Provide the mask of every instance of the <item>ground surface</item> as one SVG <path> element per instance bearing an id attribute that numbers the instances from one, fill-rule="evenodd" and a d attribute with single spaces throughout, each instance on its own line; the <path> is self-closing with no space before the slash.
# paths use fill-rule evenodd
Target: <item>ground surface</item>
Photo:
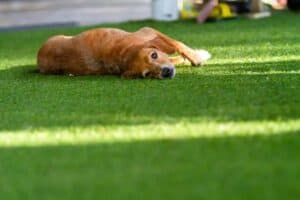
<path id="1" fill-rule="evenodd" d="M 46 76 L 35 73 L 35 55 L 39 46 L 48 37 L 54 34 L 75 34 L 87 28 L 78 28 L 22 32 L 0 33 L 0 199 L 179 199 L 300 199 L 300 105 L 300 22 L 300 14 L 282 13 L 269 18 L 255 21 L 237 20 L 199 25 L 189 22 L 162 23 L 149 21 L 124 23 L 111 26 L 133 31 L 145 25 L 154 27 L 178 39 L 195 48 L 203 48 L 212 52 L 213 58 L 204 68 L 180 66 L 176 77 L 171 80 L 125 80 L 112 76 L 99 77 L 95 76 L 80 77 Z"/>

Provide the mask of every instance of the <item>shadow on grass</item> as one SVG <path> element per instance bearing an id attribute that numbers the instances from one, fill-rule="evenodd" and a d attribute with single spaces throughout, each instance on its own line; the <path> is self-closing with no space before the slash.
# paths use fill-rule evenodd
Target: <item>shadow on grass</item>
<path id="1" fill-rule="evenodd" d="M 205 68 L 198 69 L 190 68 L 179 68 L 179 74 L 172 80 L 124 80 L 114 76 L 86 76 L 78 77 L 56 76 L 47 76 L 36 73 L 34 66 L 19 66 L 0 71 L 1 91 L 1 118 L 0 130 L 17 130 L 29 127 L 40 128 L 99 125 L 108 126 L 148 124 L 162 122 L 175 123 L 183 119 L 187 120 L 206 121 L 210 120 L 219 121 L 243 121 L 299 119 L 299 73 L 291 73 L 299 69 L 299 65 L 293 61 L 289 62 L 276 62 L 235 64 L 209 65 Z"/>
<path id="2" fill-rule="evenodd" d="M 1 176 L 0 183 L 0 199 L 90 199 L 94 197 L 101 199 L 208 199 L 264 199 L 269 200 L 284 199 L 287 195 L 292 199 L 297 199 L 300 195 L 299 179 L 300 173 L 299 146 L 300 138 L 296 131 L 273 136 L 234 137 L 147 141 L 141 141 L 106 144 L 28 147 L 1 148 L 0 159 L 0 172 Z"/>

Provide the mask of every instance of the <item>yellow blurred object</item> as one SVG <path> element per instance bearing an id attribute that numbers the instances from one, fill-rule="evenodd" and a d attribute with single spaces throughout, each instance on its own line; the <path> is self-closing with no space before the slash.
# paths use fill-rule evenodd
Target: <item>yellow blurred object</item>
<path id="1" fill-rule="evenodd" d="M 218 5 L 214 7 L 209 17 L 210 18 L 220 19 L 229 18 L 233 18 L 237 16 L 236 14 L 232 12 L 230 6 L 228 4 L 224 3 L 219 3 Z"/>
<path id="2" fill-rule="evenodd" d="M 196 7 L 193 1 L 184 1 L 182 4 L 182 9 L 180 11 L 181 18 L 186 19 L 196 18 L 199 12 L 196 8 Z"/>

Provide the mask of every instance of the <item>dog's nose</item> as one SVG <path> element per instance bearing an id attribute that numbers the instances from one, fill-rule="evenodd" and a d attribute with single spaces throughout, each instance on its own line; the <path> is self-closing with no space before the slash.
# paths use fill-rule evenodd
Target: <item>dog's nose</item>
<path id="1" fill-rule="evenodd" d="M 161 73 L 163 78 L 170 78 L 174 76 L 174 68 L 167 67 L 163 67 L 165 68 L 162 68 L 162 72 Z"/>

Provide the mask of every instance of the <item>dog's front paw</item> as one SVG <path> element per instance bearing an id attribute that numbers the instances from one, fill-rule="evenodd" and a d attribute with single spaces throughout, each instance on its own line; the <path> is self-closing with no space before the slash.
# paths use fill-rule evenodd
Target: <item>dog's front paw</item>
<path id="1" fill-rule="evenodd" d="M 204 64 L 207 60 L 211 58 L 211 55 L 208 51 L 204 50 L 200 49 L 202 50 L 195 50 L 196 55 L 197 59 L 197 62 L 192 63 L 195 65 L 195 66 Z"/>
<path id="2" fill-rule="evenodd" d="M 198 55 L 199 59 L 203 62 L 204 62 L 211 58 L 211 55 L 208 51 L 204 50 L 196 50 L 196 52 Z"/>

